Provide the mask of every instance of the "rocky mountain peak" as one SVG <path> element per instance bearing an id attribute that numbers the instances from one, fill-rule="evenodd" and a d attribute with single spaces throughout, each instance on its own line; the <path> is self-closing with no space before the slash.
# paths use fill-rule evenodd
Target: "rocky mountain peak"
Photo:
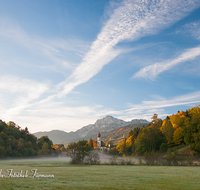
<path id="1" fill-rule="evenodd" d="M 120 124 L 124 121 L 121 120 L 108 115 L 107 116 L 101 119 L 98 119 L 95 123 L 95 125 L 105 125 L 116 124 Z"/>

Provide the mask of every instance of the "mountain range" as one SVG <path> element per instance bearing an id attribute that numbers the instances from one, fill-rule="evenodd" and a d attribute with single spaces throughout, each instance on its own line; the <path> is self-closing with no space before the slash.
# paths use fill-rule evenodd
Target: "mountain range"
<path id="1" fill-rule="evenodd" d="M 78 130 L 74 132 L 68 132 L 57 130 L 47 131 L 41 132 L 37 132 L 33 134 L 38 138 L 42 137 L 43 136 L 47 136 L 54 142 L 52 143 L 61 144 L 65 144 L 65 145 L 71 142 L 76 142 L 83 139 L 89 140 L 88 139 L 92 138 L 96 139 L 96 136 L 99 131 L 102 134 L 118 129 L 127 125 L 142 123 L 142 124 L 149 123 L 147 120 L 141 119 L 134 119 L 130 121 L 127 122 L 117 118 L 115 118 L 111 116 L 107 116 L 102 119 L 97 120 L 94 124 L 90 124 L 86 126 L 85 126 Z"/>

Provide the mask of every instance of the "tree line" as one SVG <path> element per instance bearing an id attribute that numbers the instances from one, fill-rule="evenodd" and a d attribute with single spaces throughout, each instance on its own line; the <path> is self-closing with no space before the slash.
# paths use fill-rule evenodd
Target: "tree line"
<path id="1" fill-rule="evenodd" d="M 53 148 L 53 144 L 51 140 L 46 136 L 40 137 L 42 138 L 37 139 L 37 137 L 29 133 L 28 128 L 22 129 L 17 125 L 13 122 L 9 121 L 11 122 L 6 123 L 1 120 L 0 121 L 0 157 L 22 157 L 31 156 L 44 155 L 48 155 L 53 154 L 53 151 L 57 149 Z"/>
<path id="2" fill-rule="evenodd" d="M 189 145 L 194 154 L 200 154 L 200 105 L 199 105 L 185 111 L 179 111 L 175 114 L 168 116 L 164 119 L 159 119 L 157 114 L 154 114 L 152 118 L 152 122 L 145 127 L 144 125 L 142 128 L 135 128 L 129 132 L 128 136 L 115 147 L 110 150 L 110 153 L 115 154 L 132 155 L 136 154 L 141 155 L 147 155 L 153 152 L 158 152 L 160 153 L 167 152 L 168 149 L 182 145 Z"/>

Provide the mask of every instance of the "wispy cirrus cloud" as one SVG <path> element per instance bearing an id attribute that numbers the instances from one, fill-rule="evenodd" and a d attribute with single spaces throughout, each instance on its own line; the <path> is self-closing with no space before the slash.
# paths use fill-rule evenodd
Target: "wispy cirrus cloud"
<path id="1" fill-rule="evenodd" d="M 200 101 L 200 91 L 198 91 L 193 93 L 192 93 L 175 97 L 174 97 L 170 99 L 157 100 L 149 101 L 143 101 L 139 106 L 133 105 L 132 106 L 133 108 L 126 110 L 127 112 L 135 110 L 140 110 L 152 109 L 163 108 L 182 105 L 195 104 L 193 103 L 198 104 Z"/>
<path id="2" fill-rule="evenodd" d="M 30 50 L 35 53 L 40 54 L 49 58 L 56 64 L 57 64 L 67 69 L 71 69 L 75 67 L 77 63 L 69 62 L 68 59 L 67 55 L 72 52 L 75 55 L 81 59 L 88 49 L 90 44 L 88 42 L 79 40 L 77 39 L 71 39 L 67 40 L 59 38 L 53 39 L 44 38 L 33 34 L 31 35 L 22 29 L 18 23 L 10 19 L 1 19 L 0 22 L 0 37 L 1 35 L 4 39 L 11 40 L 15 43 Z"/>
<path id="3" fill-rule="evenodd" d="M 27 107 L 28 107 L 31 101 L 36 100 L 41 97 L 44 93 L 48 91 L 49 89 L 48 85 L 44 83 L 41 83 L 28 79 L 7 75 L 8 76 L 4 76 L 0 77 L 0 85 L 1 99 L 3 103 L 2 105 L 1 103 L 0 114 L 2 117 L 6 114 L 8 118 L 12 115 L 16 115 L 20 114 L 21 111 Z"/>
<path id="4" fill-rule="evenodd" d="M 129 109 L 123 110 L 121 112 L 121 118 L 128 119 L 130 119 L 134 116 L 135 119 L 139 118 L 143 118 L 149 120 L 150 122 L 150 118 L 154 115 L 152 114 L 156 113 L 160 116 L 158 117 L 165 117 L 170 114 L 166 112 L 165 109 L 169 107 L 183 106 L 187 105 L 193 107 L 191 106 L 198 105 L 200 102 L 200 91 L 198 91 L 192 93 L 174 97 L 170 99 L 162 98 L 160 97 L 156 100 L 142 101 L 142 103 L 140 104 L 132 104 L 128 105 L 131 107 Z"/>
<path id="5" fill-rule="evenodd" d="M 107 64 L 121 53 L 121 51 L 113 48 L 120 42 L 127 41 L 136 41 L 142 37 L 155 34 L 179 20 L 188 14 L 192 10 L 199 6 L 200 2 L 196 0 L 176 0 L 178 1 L 168 0 L 164 1 L 160 0 L 145 1 L 139 0 L 131 1 L 133 0 L 124 0 L 113 12 L 109 20 L 105 24 L 102 29 L 97 38 L 92 44 L 88 53 L 86 54 L 81 63 L 74 71 L 68 79 L 58 85 L 63 89 L 58 94 L 58 96 L 62 96 L 67 94 L 71 92 L 75 87 L 81 84 L 86 82 L 94 76 Z"/>
<path id="6" fill-rule="evenodd" d="M 35 99 L 37 99 L 42 94 L 46 91 L 48 90 L 48 89 L 47 85 L 42 83 L 36 82 L 32 80 L 18 77 L 8 75 L 6 76 L 1 76 L 0 79 L 0 89 L 4 91 L 7 91 L 11 93 L 22 93 L 26 94 L 27 97 L 29 101 Z"/>
<path id="7" fill-rule="evenodd" d="M 189 32 L 193 38 L 200 40 L 200 21 L 198 22 L 194 22 L 187 24 L 183 26 L 183 33 L 187 33 L 186 34 Z"/>
<path id="8" fill-rule="evenodd" d="M 132 78 L 147 78 L 153 80 L 161 73 L 165 71 L 170 69 L 178 64 L 191 60 L 192 60 L 200 56 L 200 46 L 193 48 L 191 48 L 187 50 L 177 57 L 173 59 L 168 60 L 158 63 L 153 64 L 145 67 L 140 70 L 136 73 L 134 74 Z"/>

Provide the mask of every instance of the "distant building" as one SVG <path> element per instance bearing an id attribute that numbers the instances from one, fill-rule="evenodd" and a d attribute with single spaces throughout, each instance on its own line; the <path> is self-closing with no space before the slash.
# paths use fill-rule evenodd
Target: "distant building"
<path id="1" fill-rule="evenodd" d="M 101 147 L 100 149 L 101 153 L 103 151 L 104 152 L 108 152 L 109 151 L 111 147 L 109 143 L 108 146 Z"/>
<path id="2" fill-rule="evenodd" d="M 98 132 L 97 137 L 97 146 L 100 150 L 101 148 L 101 137 L 100 139 L 101 135 L 100 132 Z"/>
<path id="3" fill-rule="evenodd" d="M 109 151 L 111 147 L 110 148 L 110 144 L 107 146 L 104 145 L 106 144 L 102 141 L 101 140 L 101 136 L 100 132 L 98 132 L 97 137 L 97 148 L 99 148 L 102 153 L 103 150 L 107 152 Z"/>

